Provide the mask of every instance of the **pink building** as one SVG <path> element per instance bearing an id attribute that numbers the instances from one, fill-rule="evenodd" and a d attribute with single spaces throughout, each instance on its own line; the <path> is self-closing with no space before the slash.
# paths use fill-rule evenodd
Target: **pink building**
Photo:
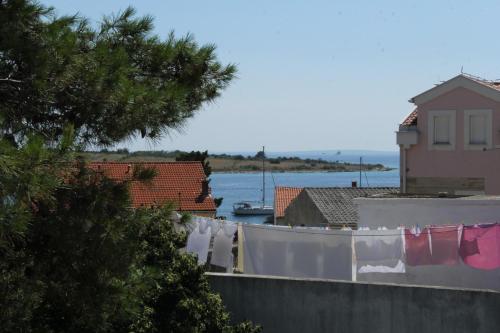
<path id="1" fill-rule="evenodd" d="M 451 194 L 500 194 L 500 82 L 489 81 L 464 74 L 461 74 L 410 99 L 417 107 L 401 124 L 397 133 L 397 143 L 400 147 L 401 192 L 406 193 L 428 193 L 447 192 Z"/>

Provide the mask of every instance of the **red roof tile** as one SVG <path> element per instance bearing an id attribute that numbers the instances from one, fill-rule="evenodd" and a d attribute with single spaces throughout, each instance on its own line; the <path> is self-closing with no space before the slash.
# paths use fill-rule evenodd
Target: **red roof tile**
<path id="1" fill-rule="evenodd" d="M 302 188 L 284 187 L 275 187 L 275 195 L 274 199 L 275 203 L 275 209 L 274 213 L 276 218 L 284 217 L 285 213 L 285 209 L 289 206 L 293 199 L 295 199 L 302 190 Z"/>
<path id="2" fill-rule="evenodd" d="M 130 189 L 134 207 L 158 205 L 168 202 L 173 202 L 177 209 L 181 211 L 216 211 L 215 204 L 210 192 L 203 194 L 203 183 L 206 179 L 201 162 L 144 162 L 138 163 L 116 162 L 92 162 L 88 166 L 95 170 L 101 170 L 108 177 L 114 180 L 120 181 L 127 180 L 131 178 L 134 166 L 140 164 L 147 168 L 155 168 L 157 175 L 149 182 L 133 181 Z"/>
<path id="3" fill-rule="evenodd" d="M 410 113 L 401 124 L 403 126 L 413 126 L 417 125 L 417 109 L 416 109 Z"/>

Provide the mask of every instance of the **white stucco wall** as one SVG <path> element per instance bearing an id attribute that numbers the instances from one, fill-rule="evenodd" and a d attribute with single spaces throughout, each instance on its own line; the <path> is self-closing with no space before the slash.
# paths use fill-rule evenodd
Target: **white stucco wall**
<path id="1" fill-rule="evenodd" d="M 359 220 L 359 226 L 377 227 L 382 226 L 389 228 L 395 228 L 401 225 L 406 226 L 418 225 L 422 227 L 428 225 L 461 224 L 459 223 L 469 224 L 500 221 L 500 197 L 479 196 L 477 197 L 456 198 L 452 199 L 446 198 L 361 198 L 353 199 L 358 208 Z"/>

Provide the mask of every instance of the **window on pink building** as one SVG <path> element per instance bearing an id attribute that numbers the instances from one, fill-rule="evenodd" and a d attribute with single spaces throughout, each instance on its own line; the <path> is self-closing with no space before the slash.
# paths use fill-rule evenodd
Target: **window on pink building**
<path id="1" fill-rule="evenodd" d="M 450 144 L 450 118 L 447 116 L 442 115 L 444 116 L 434 116 L 434 144 Z"/>
<path id="2" fill-rule="evenodd" d="M 464 149 L 469 150 L 484 150 L 492 147 L 492 135 L 493 131 L 492 116 L 492 110 L 484 110 L 478 109 L 476 110 L 464 110 Z"/>
<path id="3" fill-rule="evenodd" d="M 487 124 L 487 120 L 485 115 L 471 115 L 469 120 L 470 132 L 470 139 L 469 143 L 472 144 L 483 144 L 481 145 L 487 144 L 487 130 L 486 126 Z"/>

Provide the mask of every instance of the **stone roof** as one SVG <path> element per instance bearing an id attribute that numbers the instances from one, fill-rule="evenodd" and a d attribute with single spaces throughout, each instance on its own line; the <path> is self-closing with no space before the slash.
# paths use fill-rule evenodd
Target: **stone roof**
<path id="1" fill-rule="evenodd" d="M 279 186 L 275 188 L 274 204 L 275 208 L 274 210 L 274 214 L 276 218 L 281 218 L 285 216 L 285 210 L 292 201 L 294 199 L 298 196 L 302 189 L 303 188 L 289 187 L 279 187 Z"/>
<path id="2" fill-rule="evenodd" d="M 304 188 L 304 191 L 329 223 L 330 224 L 342 224 L 357 223 L 359 219 L 356 207 L 353 201 L 354 198 L 365 197 L 386 193 L 395 193 L 399 192 L 399 187 L 364 187 L 359 188 L 345 187 L 326 187 L 324 188 Z"/>
<path id="3" fill-rule="evenodd" d="M 156 176 L 149 182 L 131 181 L 130 192 L 134 207 L 146 207 L 162 205 L 167 202 L 172 202 L 176 210 L 183 211 L 215 211 L 216 209 L 214 200 L 209 190 L 204 192 L 203 186 L 209 186 L 206 182 L 206 177 L 201 162 L 116 162 L 90 162 L 89 167 L 95 170 L 100 171 L 109 178 L 118 181 L 126 181 L 131 179 L 135 165 L 142 165 L 146 168 L 152 168 L 156 170 Z"/>

